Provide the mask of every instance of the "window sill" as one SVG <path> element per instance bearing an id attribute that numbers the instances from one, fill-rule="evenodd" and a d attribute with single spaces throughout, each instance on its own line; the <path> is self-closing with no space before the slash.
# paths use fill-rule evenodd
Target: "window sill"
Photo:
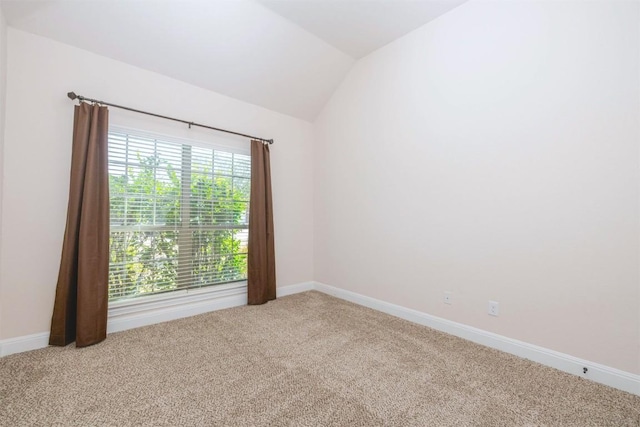
<path id="1" fill-rule="evenodd" d="M 215 285 L 209 287 L 196 289 L 189 289 L 164 293 L 163 294 L 120 300 L 109 303 L 108 314 L 109 321 L 151 312 L 174 311 L 191 306 L 195 304 L 201 305 L 201 304 L 229 297 L 247 296 L 247 281 L 241 281 L 227 284 Z"/>

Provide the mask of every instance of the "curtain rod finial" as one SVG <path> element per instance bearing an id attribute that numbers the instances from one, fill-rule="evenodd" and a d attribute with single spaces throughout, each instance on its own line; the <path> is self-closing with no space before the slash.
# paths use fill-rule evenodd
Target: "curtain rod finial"
<path id="1" fill-rule="evenodd" d="M 77 97 L 78 96 L 74 93 L 76 92 L 68 92 L 67 96 L 72 100 L 75 100 Z"/>

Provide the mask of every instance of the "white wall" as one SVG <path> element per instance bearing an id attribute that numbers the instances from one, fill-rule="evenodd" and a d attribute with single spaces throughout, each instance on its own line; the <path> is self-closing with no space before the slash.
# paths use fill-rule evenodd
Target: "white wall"
<path id="1" fill-rule="evenodd" d="M 640 279 L 638 282 L 638 304 L 639 304 L 637 312 L 638 316 L 638 327 L 637 350 L 637 360 L 638 370 L 640 370 Z M 637 54 L 640 59 L 640 11 L 636 13 L 637 18 L 638 32 L 637 30 L 638 44 Z M 638 85 L 637 91 L 638 95 L 638 99 L 640 99 L 640 85 Z M 639 110 L 637 119 L 640 124 L 640 108 Z M 639 252 L 638 264 L 640 270 L 640 250 Z M 640 70 L 638 70 L 638 74 L 640 77 Z M 638 150 L 638 154 L 640 155 L 640 150 Z M 638 236 L 640 242 L 640 233 Z M 640 202 L 640 196 L 639 198 L 639 204 Z M 640 164 L 640 157 L 639 162 Z"/>
<path id="2" fill-rule="evenodd" d="M 65 96 L 68 91 L 115 103 L 264 137 L 276 139 L 272 148 L 272 170 L 278 286 L 308 281 L 313 278 L 312 241 L 312 147 L 313 129 L 310 123 L 245 103 L 156 74 L 47 39 L 9 28 L 8 41 L 7 123 L 6 128 L 3 193 L 0 288 L 1 325 L 0 340 L 49 330 L 66 216 L 74 103 Z M 183 125 L 111 108 L 110 123 L 200 140 L 220 137 L 220 133 L 199 129 L 189 130 Z"/>
<path id="3" fill-rule="evenodd" d="M 3 170 L 3 161 L 5 125 L 6 76 L 7 72 L 7 28 L 2 9 L 0 7 L 0 225 L 2 222 L 2 192 Z M 0 303 L 0 338 L 2 335 L 2 308 Z M 0 301 L 2 301 L 2 286 L 0 281 Z M 1 226 L 0 228 L 0 241 L 1 239 Z"/>
<path id="4" fill-rule="evenodd" d="M 634 2 L 495 2 L 471 1 L 359 61 L 316 121 L 315 170 L 315 279 L 325 283 L 633 373 L 640 373 L 639 334 L 639 137 L 640 89 L 638 4 Z M 487 315 L 488 300 L 500 301 L 500 317 Z M 442 303 L 445 290 L 453 293 L 453 305 Z"/>

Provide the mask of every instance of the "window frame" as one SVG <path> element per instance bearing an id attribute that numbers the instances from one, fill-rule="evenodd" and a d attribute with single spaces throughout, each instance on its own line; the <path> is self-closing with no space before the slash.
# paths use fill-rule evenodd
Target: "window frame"
<path id="1" fill-rule="evenodd" d="M 121 298 L 108 301 L 109 318 L 132 315 L 142 311 L 177 308 L 182 306 L 214 299 L 238 295 L 247 295 L 247 279 L 209 285 L 204 287 L 180 289 Z M 108 132 L 122 133 L 184 145 L 184 144 L 205 149 L 210 149 L 250 156 L 251 152 L 250 142 L 246 139 L 228 138 L 217 136 L 212 136 L 210 141 L 180 137 L 164 133 L 156 132 L 110 123 Z"/>

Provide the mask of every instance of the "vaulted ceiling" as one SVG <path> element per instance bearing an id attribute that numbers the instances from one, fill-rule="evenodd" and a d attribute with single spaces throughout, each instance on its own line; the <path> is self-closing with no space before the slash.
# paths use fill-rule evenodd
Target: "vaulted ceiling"
<path id="1" fill-rule="evenodd" d="M 152 1 L 117 0 L 88 1 L 74 0 L 2 0 L 0 4 L 10 26 L 69 44 L 108 57 L 175 78 L 228 96 L 312 122 L 356 60 L 461 4 L 467 0 L 254 0 L 174 0 Z"/>

